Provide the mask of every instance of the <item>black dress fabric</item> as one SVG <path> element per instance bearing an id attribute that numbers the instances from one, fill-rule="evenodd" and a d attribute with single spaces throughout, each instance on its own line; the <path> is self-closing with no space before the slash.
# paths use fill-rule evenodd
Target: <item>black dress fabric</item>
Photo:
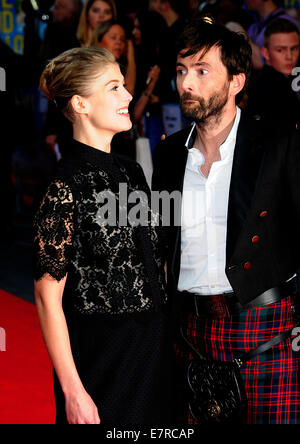
<path id="1" fill-rule="evenodd" d="M 69 156 L 62 161 L 55 178 L 49 186 L 34 220 L 35 279 L 39 280 L 47 273 L 58 281 L 67 276 L 63 299 L 63 307 L 68 325 L 72 350 L 78 373 L 87 391 L 97 405 L 102 424 L 166 424 L 172 420 L 172 371 L 173 359 L 169 310 L 169 303 L 165 289 L 164 272 L 163 228 L 157 226 L 158 216 L 149 207 L 149 190 L 140 166 L 132 161 L 108 154 L 73 140 Z M 124 222 L 124 205 L 128 207 L 126 214 L 133 210 L 134 204 L 125 204 L 120 192 L 121 186 L 129 193 L 139 191 L 141 213 L 146 212 L 152 223 L 143 226 Z M 103 224 L 103 219 L 99 220 L 99 211 L 103 202 L 103 192 L 116 198 L 117 210 L 109 224 Z M 54 383 L 57 411 L 57 423 L 66 423 L 64 396 L 54 372 Z"/>

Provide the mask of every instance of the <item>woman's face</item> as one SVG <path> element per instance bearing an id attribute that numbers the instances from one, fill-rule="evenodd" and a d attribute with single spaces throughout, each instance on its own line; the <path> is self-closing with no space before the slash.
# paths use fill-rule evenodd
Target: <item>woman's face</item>
<path id="1" fill-rule="evenodd" d="M 92 31 L 101 23 L 105 21 L 110 20 L 113 18 L 112 10 L 109 4 L 102 0 L 96 0 L 94 2 L 89 10 L 87 17 L 88 24 Z"/>
<path id="2" fill-rule="evenodd" d="M 136 45 L 140 45 L 141 43 L 141 29 L 140 24 L 138 18 L 135 18 L 134 21 L 134 26 L 132 32 L 132 36 L 133 34 L 134 40 Z"/>
<path id="3" fill-rule="evenodd" d="M 123 54 L 124 56 L 126 45 L 126 37 L 124 29 L 121 26 L 116 24 L 111 27 L 108 32 L 105 33 L 101 41 L 98 45 L 101 47 L 105 48 L 111 52 L 115 57 L 118 61 Z"/>
<path id="4" fill-rule="evenodd" d="M 132 128 L 132 124 L 128 110 L 129 104 L 131 102 L 132 98 L 131 94 L 127 91 L 124 85 L 124 78 L 117 63 L 113 63 L 108 66 L 99 76 L 94 82 L 93 89 L 93 93 L 88 97 L 86 99 L 88 106 L 87 118 L 88 118 L 90 124 L 94 129 L 103 131 L 110 135 L 113 135 L 119 132 L 127 131 Z"/>

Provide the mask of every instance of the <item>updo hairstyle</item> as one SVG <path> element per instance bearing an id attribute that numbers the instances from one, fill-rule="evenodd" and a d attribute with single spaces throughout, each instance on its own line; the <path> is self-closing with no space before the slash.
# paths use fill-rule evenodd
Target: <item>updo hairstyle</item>
<path id="1" fill-rule="evenodd" d="M 42 73 L 40 81 L 40 89 L 49 99 L 54 102 L 58 109 L 72 122 L 74 122 L 75 114 L 70 101 L 75 94 L 84 97 L 90 96 L 93 92 L 93 86 L 94 82 L 108 65 L 116 63 L 115 57 L 107 50 L 103 48 L 75 48 L 70 50 L 66 51 L 50 61 Z"/>

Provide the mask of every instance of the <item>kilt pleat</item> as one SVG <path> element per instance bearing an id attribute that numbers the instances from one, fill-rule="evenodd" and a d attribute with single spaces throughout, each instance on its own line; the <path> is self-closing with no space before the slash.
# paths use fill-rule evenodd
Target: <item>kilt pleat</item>
<path id="1" fill-rule="evenodd" d="M 300 355 L 292 350 L 292 340 L 290 338 L 247 362 L 241 369 L 242 378 L 245 384 L 248 401 L 247 424 L 300 424 Z M 267 306 L 249 310 L 236 315 L 221 319 L 202 319 L 190 314 L 182 320 L 184 331 L 189 340 L 199 351 L 204 352 L 214 360 L 230 361 L 257 347 L 265 342 L 295 326 L 294 302 L 290 296 L 278 302 Z M 195 424 L 194 420 L 189 413 L 187 423 Z M 179 352 L 178 356 L 184 356 Z"/>

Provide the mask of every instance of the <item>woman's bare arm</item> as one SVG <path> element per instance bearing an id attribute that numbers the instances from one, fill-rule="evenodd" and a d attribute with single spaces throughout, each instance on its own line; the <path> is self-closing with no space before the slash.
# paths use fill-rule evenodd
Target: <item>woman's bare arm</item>
<path id="1" fill-rule="evenodd" d="M 69 424 L 99 424 L 100 420 L 97 408 L 93 401 L 84 388 L 77 371 L 73 357 L 70 342 L 69 334 L 66 320 L 62 306 L 62 297 L 67 277 L 58 282 L 47 274 L 35 284 L 35 296 L 38 315 L 43 336 L 47 349 L 64 393 L 66 402 L 66 413 Z"/>

